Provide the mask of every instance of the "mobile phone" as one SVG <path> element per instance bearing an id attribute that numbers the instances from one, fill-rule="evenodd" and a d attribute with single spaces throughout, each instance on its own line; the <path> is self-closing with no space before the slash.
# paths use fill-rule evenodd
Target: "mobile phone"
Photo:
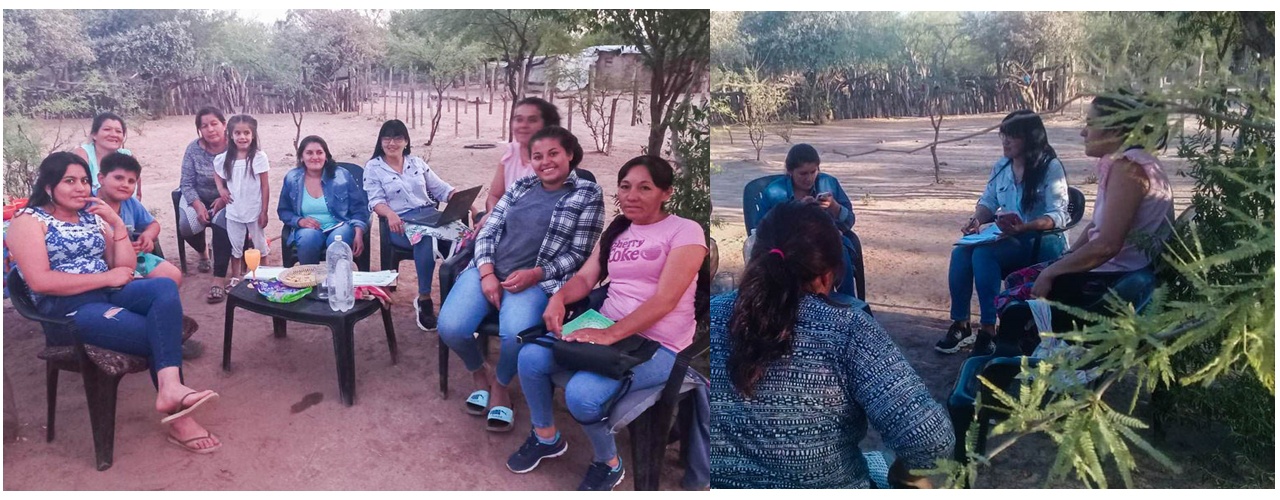
<path id="1" fill-rule="evenodd" d="M 833 197 L 833 193 L 829 192 L 822 192 L 817 195 L 817 199 L 820 200 L 824 200 L 829 199 Z"/>

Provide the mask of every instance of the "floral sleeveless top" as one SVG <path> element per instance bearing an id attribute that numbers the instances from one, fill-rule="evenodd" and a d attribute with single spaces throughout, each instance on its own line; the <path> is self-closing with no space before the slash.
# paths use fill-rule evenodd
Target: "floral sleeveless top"
<path id="1" fill-rule="evenodd" d="M 60 220 L 37 206 L 25 210 L 46 226 L 45 241 L 51 270 L 72 274 L 89 274 L 105 272 L 109 270 L 105 259 L 106 241 L 103 231 L 106 224 L 99 217 L 82 210 L 78 213 L 80 222 L 70 223 Z M 34 302 L 40 303 L 41 295 L 31 292 Z"/>

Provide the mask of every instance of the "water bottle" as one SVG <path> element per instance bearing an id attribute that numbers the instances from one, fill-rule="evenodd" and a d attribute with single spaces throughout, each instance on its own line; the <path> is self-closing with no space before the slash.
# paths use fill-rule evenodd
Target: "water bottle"
<path id="1" fill-rule="evenodd" d="M 354 292 L 352 250 L 343 240 L 341 236 L 336 236 L 334 242 L 327 247 L 326 254 L 327 275 L 325 283 L 330 308 L 334 311 L 344 312 L 350 310 L 354 305 Z"/>

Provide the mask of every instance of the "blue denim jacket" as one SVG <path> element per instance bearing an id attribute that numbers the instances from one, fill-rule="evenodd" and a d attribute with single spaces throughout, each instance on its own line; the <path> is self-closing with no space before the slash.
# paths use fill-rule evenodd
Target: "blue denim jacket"
<path id="1" fill-rule="evenodd" d="M 819 173 L 815 182 L 813 190 L 809 193 L 800 193 L 798 197 L 793 191 L 793 185 L 790 177 L 784 176 L 770 183 L 763 192 L 758 213 L 761 219 L 775 206 L 806 196 L 816 196 L 820 193 L 829 192 L 833 194 L 833 198 L 842 208 L 836 221 L 842 230 L 852 228 L 856 220 L 850 200 L 835 177 L 825 173 Z"/>
<path id="2" fill-rule="evenodd" d="M 356 181 L 345 168 L 336 166 L 334 178 L 322 177 L 321 183 L 327 207 L 333 218 L 368 232 L 370 214 L 368 210 L 365 191 L 359 187 Z M 297 236 L 298 222 L 302 217 L 301 203 L 304 198 L 305 180 L 305 167 L 295 167 L 286 174 L 279 197 L 277 214 L 284 225 L 291 226 L 294 230 L 287 244 L 293 244 Z"/>
<path id="3" fill-rule="evenodd" d="M 1064 167 L 1058 159 L 1051 160 L 1041 185 L 1035 187 L 1038 195 L 1030 211 L 1023 211 L 1021 204 L 1024 186 L 1015 181 L 1010 159 L 1002 157 L 993 167 L 991 176 L 978 203 L 986 207 L 994 213 L 1000 208 L 1017 213 L 1025 221 L 1030 221 L 1043 216 L 1048 216 L 1053 221 L 1055 229 L 1065 227 L 1069 219 L 1067 211 L 1068 199 L 1068 188 Z"/>

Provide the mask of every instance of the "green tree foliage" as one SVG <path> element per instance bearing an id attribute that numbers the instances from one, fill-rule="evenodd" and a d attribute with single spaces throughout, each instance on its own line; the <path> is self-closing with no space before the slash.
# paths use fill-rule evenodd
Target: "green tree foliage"
<path id="1" fill-rule="evenodd" d="M 509 95 L 513 101 L 523 97 L 528 81 L 529 69 L 546 63 L 539 56 L 568 53 L 573 44 L 570 34 L 571 26 L 564 21 L 564 17 L 552 11 L 505 9 L 476 9 L 472 10 L 447 10 L 415 11 L 406 13 L 406 22 L 428 24 L 426 28 L 448 40 L 457 40 L 460 46 L 472 44 L 480 45 L 484 57 L 495 59 L 505 64 L 505 80 Z"/>
<path id="2" fill-rule="evenodd" d="M 403 11 L 397 11 L 391 15 L 390 31 L 389 59 L 414 68 L 436 94 L 430 119 L 431 125 L 426 145 L 431 145 L 438 130 L 442 114 L 444 94 L 470 70 L 474 69 L 482 57 L 483 49 L 474 42 L 459 46 L 459 41 L 448 41 L 447 35 L 437 34 L 435 24 L 416 22 L 416 15 Z"/>

